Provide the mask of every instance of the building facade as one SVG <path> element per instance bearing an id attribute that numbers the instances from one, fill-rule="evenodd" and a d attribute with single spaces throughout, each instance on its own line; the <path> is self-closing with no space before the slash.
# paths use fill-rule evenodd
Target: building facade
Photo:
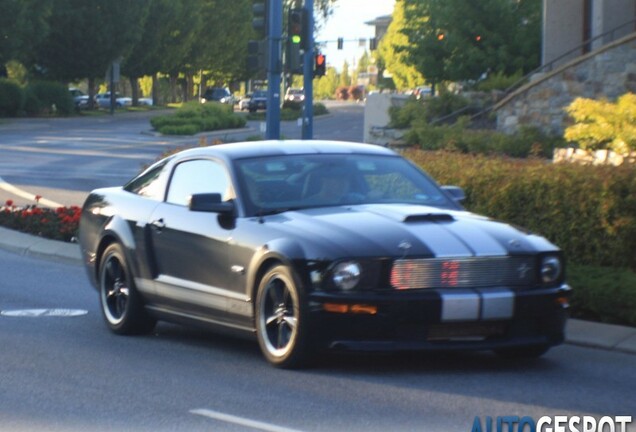
<path id="1" fill-rule="evenodd" d="M 542 64 L 547 65 L 551 63 L 555 66 L 564 64 L 578 57 L 631 33 L 636 30 L 636 0 L 543 0 Z"/>

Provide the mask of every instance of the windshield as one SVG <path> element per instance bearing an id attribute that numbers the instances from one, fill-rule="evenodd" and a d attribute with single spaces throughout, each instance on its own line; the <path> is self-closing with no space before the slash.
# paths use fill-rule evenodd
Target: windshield
<path id="1" fill-rule="evenodd" d="M 239 184 L 248 215 L 275 213 L 291 209 L 301 209 L 314 207 L 382 203 L 396 203 L 425 205 L 445 208 L 458 209 L 457 205 L 446 197 L 434 181 L 421 171 L 404 159 L 396 156 L 324 154 L 317 155 L 285 155 L 269 157 L 244 159 L 235 161 Z"/>

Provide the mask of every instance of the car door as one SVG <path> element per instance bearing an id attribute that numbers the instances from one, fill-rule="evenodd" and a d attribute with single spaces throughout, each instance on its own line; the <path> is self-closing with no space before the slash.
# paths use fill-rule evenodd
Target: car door
<path id="1" fill-rule="evenodd" d="M 155 210 L 149 222 L 156 269 L 155 285 L 157 294 L 165 306 L 182 310 L 191 313 L 225 319 L 228 301 L 237 295 L 228 290 L 230 277 L 228 266 L 228 246 L 233 230 L 221 222 L 217 213 L 191 211 L 188 207 L 190 197 L 197 193 L 220 193 L 224 200 L 233 199 L 233 190 L 226 167 L 219 161 L 208 159 L 185 160 L 175 165 L 168 186 L 165 200 Z"/>

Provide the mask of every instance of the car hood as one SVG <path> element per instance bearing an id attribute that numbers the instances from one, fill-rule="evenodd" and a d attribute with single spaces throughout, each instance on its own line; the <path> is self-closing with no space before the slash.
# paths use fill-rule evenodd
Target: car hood
<path id="1" fill-rule="evenodd" d="M 305 252 L 305 258 L 312 259 L 348 257 L 389 257 L 393 256 L 414 257 L 458 257 L 503 256 L 513 254 L 533 254 L 544 251 L 555 251 L 559 249 L 542 237 L 512 226 L 464 211 L 448 210 L 418 205 L 376 204 L 320 208 L 286 212 L 265 218 L 264 225 L 270 230 L 274 230 L 283 237 L 296 239 Z"/>

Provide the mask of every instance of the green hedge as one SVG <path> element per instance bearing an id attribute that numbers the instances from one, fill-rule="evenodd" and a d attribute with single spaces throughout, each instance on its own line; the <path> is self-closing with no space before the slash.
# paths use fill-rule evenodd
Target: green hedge
<path id="1" fill-rule="evenodd" d="M 34 116 L 49 115 L 68 115 L 74 113 L 74 102 L 66 86 L 56 82 L 41 81 L 35 82 L 28 85 L 25 90 L 25 96 L 24 109 L 28 115 Z"/>
<path id="2" fill-rule="evenodd" d="M 524 160 L 447 152 L 426 152 L 418 150 L 410 150 L 406 154 L 441 183 L 458 185 L 465 189 L 467 196 L 466 207 L 475 212 L 521 226 L 540 233 L 561 247 L 570 261 L 582 264 L 636 269 L 636 171 L 634 167 L 585 166 L 574 164 L 555 164 L 539 159 L 528 159 Z"/>
<path id="3" fill-rule="evenodd" d="M 14 117 L 18 115 L 21 109 L 23 96 L 20 86 L 16 83 L 7 79 L 0 79 L 0 117 Z"/>
<path id="4" fill-rule="evenodd" d="M 155 117 L 151 119 L 151 124 L 153 128 L 163 134 L 170 135 L 191 135 L 200 132 L 227 129 L 241 128 L 245 126 L 246 120 L 243 116 L 235 114 L 230 106 L 214 102 L 203 104 L 196 102 L 191 102 L 184 105 L 173 114 L 164 116 Z"/>
<path id="5" fill-rule="evenodd" d="M 568 281 L 574 289 L 571 301 L 572 317 L 617 324 L 636 326 L 636 273 L 625 269 L 616 269 L 596 266 L 570 265 L 567 270 Z"/>

